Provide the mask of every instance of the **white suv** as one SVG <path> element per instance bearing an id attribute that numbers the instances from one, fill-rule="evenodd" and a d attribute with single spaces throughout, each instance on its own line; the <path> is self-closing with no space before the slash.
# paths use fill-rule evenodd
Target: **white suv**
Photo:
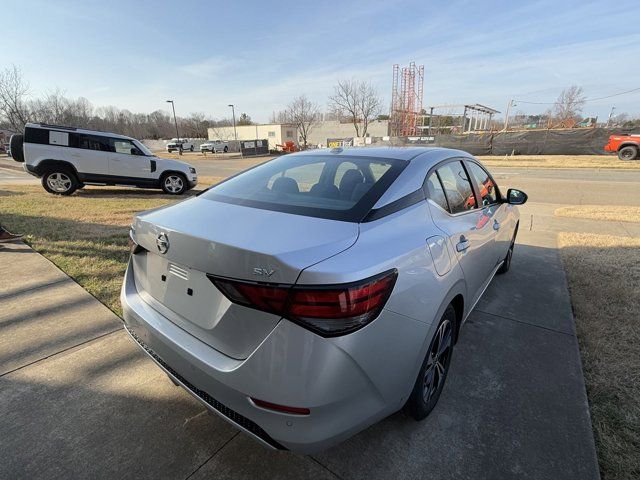
<path id="1" fill-rule="evenodd" d="M 194 187 L 197 183 L 197 175 L 194 167 L 181 161 L 156 157 L 138 140 L 117 134 L 55 125 L 27 123 L 24 135 L 14 135 L 10 141 L 14 160 L 24 163 L 24 169 L 29 173 L 42 179 L 42 186 L 51 194 L 68 195 L 87 184 L 96 185 L 113 185 L 134 186 L 144 188 L 160 188 L 167 194 L 179 195 Z"/>
<path id="2" fill-rule="evenodd" d="M 167 143 L 166 148 L 167 152 L 170 153 L 174 151 L 189 151 L 194 152 L 194 144 L 186 139 L 182 138 L 173 138 Z"/>
<path id="3" fill-rule="evenodd" d="M 220 140 L 210 140 L 200 145 L 200 151 L 203 152 L 208 151 L 214 153 L 220 153 L 218 152 L 227 153 L 229 150 L 229 142 Z"/>

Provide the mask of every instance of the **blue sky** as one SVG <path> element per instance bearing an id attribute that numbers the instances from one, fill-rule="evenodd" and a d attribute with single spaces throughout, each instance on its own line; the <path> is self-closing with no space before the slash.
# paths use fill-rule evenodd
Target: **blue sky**
<path id="1" fill-rule="evenodd" d="M 640 31 L 637 26 L 640 9 L 635 1 L 397 1 L 228 1 L 224 2 L 160 1 L 11 1 L 3 1 L 3 64 L 18 64 L 36 96 L 59 87 L 69 97 L 86 97 L 96 106 L 113 105 L 139 113 L 168 108 L 165 99 L 174 98 L 178 115 L 201 111 L 215 118 L 229 116 L 229 102 L 258 121 L 266 122 L 272 111 L 281 109 L 295 96 L 303 93 L 325 107 L 336 80 L 356 78 L 370 81 L 377 87 L 386 104 L 390 103 L 392 64 L 414 62 L 425 65 L 425 106 L 446 103 L 481 103 L 504 111 L 509 98 L 533 102 L 552 102 L 563 88 L 575 84 L 583 86 L 587 97 L 595 98 L 640 87 Z M 613 104 L 618 112 L 640 115 L 640 92 L 587 104 L 583 114 L 606 117 Z M 534 114 L 545 110 L 548 106 L 519 103 L 515 109 Z"/>

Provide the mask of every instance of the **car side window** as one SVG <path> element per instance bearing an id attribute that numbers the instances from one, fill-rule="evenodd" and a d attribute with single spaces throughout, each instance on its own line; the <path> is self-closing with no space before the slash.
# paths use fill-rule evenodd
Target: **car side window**
<path id="1" fill-rule="evenodd" d="M 449 211 L 449 206 L 445 194 L 444 189 L 436 172 L 434 171 L 428 176 L 427 183 L 428 197 L 438 205 L 445 211 Z"/>
<path id="2" fill-rule="evenodd" d="M 121 139 L 112 139 L 113 144 L 113 148 L 116 153 L 132 155 L 137 155 L 138 148 L 130 141 Z"/>
<path id="3" fill-rule="evenodd" d="M 485 206 L 491 205 L 497 203 L 498 195 L 496 186 L 486 170 L 479 165 L 473 162 L 467 162 L 467 165 L 471 173 L 475 180 L 478 190 L 480 193 L 482 205 Z"/>
<path id="4" fill-rule="evenodd" d="M 111 152 L 111 149 L 108 138 L 95 135 L 78 134 L 77 136 L 78 148 L 92 150 L 107 152 Z"/>
<path id="5" fill-rule="evenodd" d="M 453 161 L 445 164 L 437 169 L 438 175 L 448 203 L 450 213 L 454 214 L 470 210 L 476 208 L 476 202 L 471 184 L 468 176 L 461 162 L 459 161 Z"/>

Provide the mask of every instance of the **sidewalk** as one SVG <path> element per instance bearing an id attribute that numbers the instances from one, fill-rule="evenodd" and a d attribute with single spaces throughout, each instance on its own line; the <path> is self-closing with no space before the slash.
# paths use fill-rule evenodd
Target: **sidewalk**
<path id="1" fill-rule="evenodd" d="M 598 472 L 585 389 L 565 279 L 555 245 L 555 232 L 524 228 L 524 221 L 510 273 L 495 279 L 468 320 L 455 351 L 451 374 L 439 403 L 431 416 L 419 424 L 399 412 L 342 444 L 313 457 L 266 450 L 222 420 L 206 413 L 199 403 L 173 384 L 124 334 L 119 319 L 43 257 L 21 244 L 0 247 L 0 451 L 0 477 L 75 478 L 308 478 L 381 479 L 392 478 L 455 478 L 598 479 Z"/>

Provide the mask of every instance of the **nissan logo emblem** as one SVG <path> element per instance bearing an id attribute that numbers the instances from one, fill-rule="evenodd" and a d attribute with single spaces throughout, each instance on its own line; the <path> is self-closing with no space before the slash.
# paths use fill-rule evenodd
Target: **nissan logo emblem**
<path id="1" fill-rule="evenodd" d="M 156 243 L 159 253 L 164 254 L 167 252 L 170 246 L 169 240 L 166 234 L 164 233 L 160 233 L 156 239 Z"/>

